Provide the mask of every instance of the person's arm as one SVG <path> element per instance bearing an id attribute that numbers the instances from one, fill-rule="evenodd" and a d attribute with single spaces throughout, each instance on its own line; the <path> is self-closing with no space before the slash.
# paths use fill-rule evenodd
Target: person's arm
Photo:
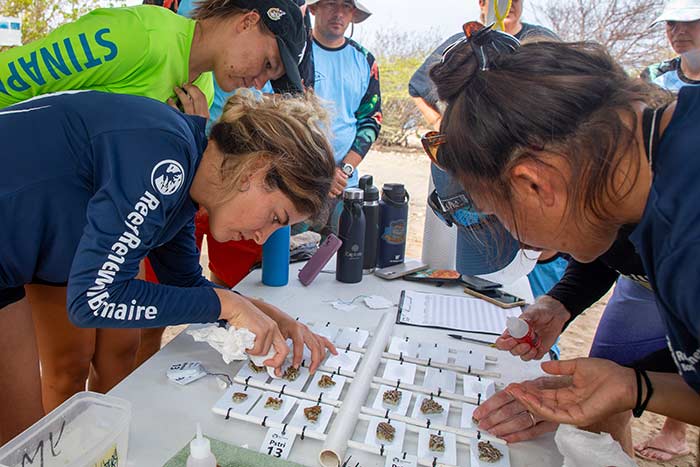
<path id="1" fill-rule="evenodd" d="M 432 106 L 427 103 L 422 97 L 413 97 L 412 99 L 421 113 L 425 121 L 432 130 L 438 131 L 440 127 L 442 116 L 438 110 Z"/>
<path id="2" fill-rule="evenodd" d="M 367 53 L 367 59 L 370 72 L 368 86 L 359 106 L 355 113 L 356 121 L 356 136 L 351 148 L 350 153 L 360 157 L 360 161 L 353 157 L 357 163 L 352 165 L 356 167 L 367 153 L 377 138 L 381 129 L 382 118 L 381 97 L 378 65 L 374 57 L 371 53 Z M 344 162 L 351 163 L 350 160 L 346 160 L 349 156 L 345 156 Z"/>
<path id="3" fill-rule="evenodd" d="M 587 426 L 602 420 L 610 415 L 634 409 L 637 398 L 637 387 L 634 369 L 622 367 L 608 360 L 587 358 L 573 360 L 544 362 L 541 368 L 547 373 L 561 378 L 549 378 L 552 389 L 546 389 L 547 385 L 515 383 L 510 385 L 505 389 L 538 416 L 550 421 L 581 426 Z M 682 377 L 676 374 L 650 372 L 649 375 L 653 389 L 652 396 L 647 407 L 649 411 L 695 425 L 700 425 L 700 395 L 687 384 Z M 642 381 L 642 401 L 646 395 L 645 385 Z"/>
<path id="4" fill-rule="evenodd" d="M 602 260 L 598 259 L 590 263 L 581 263 L 571 258 L 562 279 L 546 294 L 561 303 L 571 315 L 570 320 L 574 319 L 591 306 L 608 292 L 619 276 L 617 272 L 606 265 Z"/>
<path id="5" fill-rule="evenodd" d="M 11 49 L 0 54 L 0 108 L 43 94 L 68 90 L 94 89 L 123 81 L 138 69 L 148 53 L 148 34 L 138 17 L 128 9 L 98 9 L 56 29 L 43 38 L 22 46 Z"/>
<path id="6" fill-rule="evenodd" d="M 177 218 L 184 204 L 190 203 L 187 181 L 196 167 L 195 147 L 182 137 L 163 130 L 144 129 L 104 134 L 94 137 L 90 149 L 94 155 L 91 169 L 95 192 L 87 207 L 85 228 L 74 258 L 68 282 L 68 307 L 70 320 L 79 327 L 150 327 L 197 322 L 213 322 L 219 319 L 222 311 L 219 297 L 213 288 L 197 286 L 205 284 L 196 276 L 202 272 L 192 259 L 183 263 L 189 270 L 174 271 L 165 279 L 178 285 L 153 284 L 135 279 L 141 259 L 151 250 L 157 248 L 161 232 L 175 222 L 187 222 Z M 154 255 L 156 272 L 162 276 L 165 266 L 174 266 L 184 243 L 175 235 L 175 241 L 161 247 Z"/>

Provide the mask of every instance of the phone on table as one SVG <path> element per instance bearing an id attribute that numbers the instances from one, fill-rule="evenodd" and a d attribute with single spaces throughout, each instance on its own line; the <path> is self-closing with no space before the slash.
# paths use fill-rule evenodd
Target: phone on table
<path id="1" fill-rule="evenodd" d="M 472 290 L 480 292 L 482 291 L 493 290 L 501 288 L 502 284 L 487 280 L 477 276 L 467 275 L 462 275 L 460 281 Z"/>
<path id="2" fill-rule="evenodd" d="M 379 277 L 387 280 L 391 280 L 406 276 L 412 273 L 428 269 L 429 266 L 417 260 L 409 260 L 402 263 L 388 267 L 374 270 L 374 274 Z"/>
<path id="3" fill-rule="evenodd" d="M 526 304 L 525 300 L 521 298 L 498 289 L 484 290 L 480 291 L 474 290 L 465 286 L 464 291 L 465 293 L 484 300 L 505 309 L 523 306 Z"/>
<path id="4" fill-rule="evenodd" d="M 332 257 L 338 250 L 342 244 L 342 242 L 338 237 L 333 234 L 329 234 L 325 241 L 321 244 L 316 252 L 298 273 L 298 278 L 304 286 L 308 286 L 318 275 Z"/>
<path id="5" fill-rule="evenodd" d="M 427 269 L 425 270 L 409 274 L 403 277 L 404 280 L 418 282 L 438 284 L 456 283 L 460 283 L 461 274 L 455 270 L 441 269 Z"/>

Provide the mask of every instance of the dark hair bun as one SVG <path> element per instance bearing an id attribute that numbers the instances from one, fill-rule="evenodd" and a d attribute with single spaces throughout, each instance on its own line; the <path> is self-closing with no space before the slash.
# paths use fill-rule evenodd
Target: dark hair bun
<path id="1" fill-rule="evenodd" d="M 454 100 L 460 92 L 471 80 L 475 74 L 479 72 L 479 65 L 477 60 L 473 53 L 473 49 L 467 41 L 463 41 L 454 45 L 441 62 L 437 63 L 430 71 L 430 76 L 436 87 L 439 99 L 448 103 Z"/>

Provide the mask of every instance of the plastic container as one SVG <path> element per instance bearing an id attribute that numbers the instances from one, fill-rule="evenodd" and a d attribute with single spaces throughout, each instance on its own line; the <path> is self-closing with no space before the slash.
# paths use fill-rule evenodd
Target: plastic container
<path id="1" fill-rule="evenodd" d="M 510 335 L 517 341 L 522 343 L 526 343 L 535 348 L 539 346 L 540 340 L 538 335 L 529 325 L 525 320 L 514 317 L 507 317 L 506 321 L 507 323 L 507 329 Z"/>
<path id="2" fill-rule="evenodd" d="M 131 406 L 129 402 L 121 399 L 92 392 L 79 392 L 22 433 L 0 448 L 0 466 L 7 467 L 81 467 L 103 465 L 123 467 L 127 465 L 127 457 Z"/>
<path id="3" fill-rule="evenodd" d="M 190 454 L 187 459 L 186 463 L 186 467 L 217 467 L 217 462 L 211 450 L 211 447 L 209 439 L 203 437 L 201 426 L 198 422 L 196 428 L 196 438 L 190 442 Z"/>

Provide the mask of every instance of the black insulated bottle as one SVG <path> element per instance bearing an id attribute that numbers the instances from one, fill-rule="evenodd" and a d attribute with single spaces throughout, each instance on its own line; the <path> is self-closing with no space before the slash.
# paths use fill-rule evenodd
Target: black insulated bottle
<path id="1" fill-rule="evenodd" d="M 362 281 L 363 256 L 366 224 L 363 209 L 363 190 L 356 188 L 348 188 L 343 191 L 343 208 L 339 222 L 339 236 L 343 243 L 337 254 L 336 279 L 344 283 L 358 283 Z"/>
<path id="2" fill-rule="evenodd" d="M 364 250 L 363 257 L 363 272 L 367 274 L 371 273 L 375 270 L 377 261 L 377 251 L 379 224 L 379 189 L 373 185 L 373 177 L 370 175 L 364 175 L 359 180 L 359 188 L 363 190 L 364 194 L 363 209 L 366 224 Z"/>

